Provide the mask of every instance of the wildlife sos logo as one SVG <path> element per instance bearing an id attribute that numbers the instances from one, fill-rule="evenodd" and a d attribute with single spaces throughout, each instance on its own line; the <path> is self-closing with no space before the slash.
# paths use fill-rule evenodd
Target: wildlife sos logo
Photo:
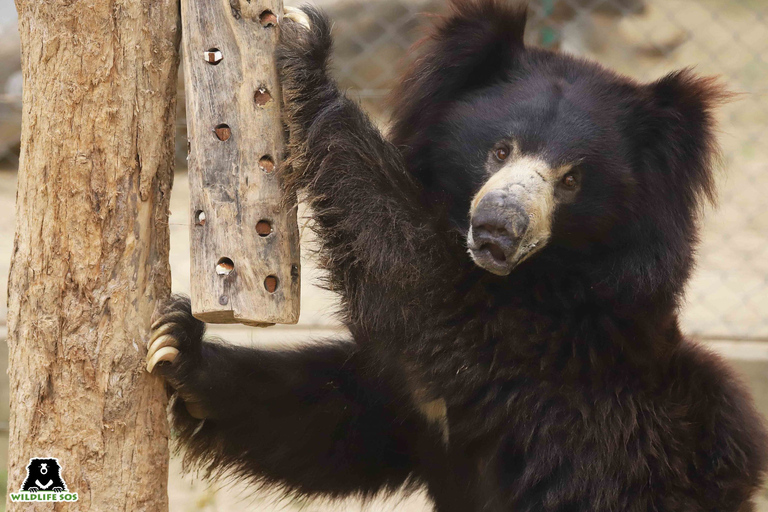
<path id="1" fill-rule="evenodd" d="M 11 502 L 74 502 L 78 500 L 77 493 L 70 493 L 61 473 L 61 466 L 56 458 L 35 458 L 30 459 L 27 469 L 27 475 L 18 493 L 10 493 Z"/>

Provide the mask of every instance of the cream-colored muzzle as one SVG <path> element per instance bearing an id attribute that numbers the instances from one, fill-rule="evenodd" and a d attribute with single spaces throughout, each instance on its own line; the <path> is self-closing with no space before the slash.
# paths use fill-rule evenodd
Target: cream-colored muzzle
<path id="1" fill-rule="evenodd" d="M 517 156 L 491 176 L 474 197 L 471 204 L 471 225 L 468 237 L 469 252 L 476 264 L 495 274 L 506 275 L 516 266 L 545 245 L 550 236 L 552 216 L 555 208 L 554 183 L 560 173 L 560 169 L 553 169 L 541 159 L 527 156 Z"/>

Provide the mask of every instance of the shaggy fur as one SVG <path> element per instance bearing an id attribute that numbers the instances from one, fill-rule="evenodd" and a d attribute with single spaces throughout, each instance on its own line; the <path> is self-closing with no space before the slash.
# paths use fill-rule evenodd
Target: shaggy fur
<path id="1" fill-rule="evenodd" d="M 177 297 L 165 307 L 155 327 L 172 324 L 181 355 L 160 371 L 180 395 L 173 407 L 173 423 L 189 459 L 213 470 L 229 469 L 295 493 L 340 496 L 425 484 L 438 512 L 505 511 L 749 511 L 766 466 L 766 434 L 750 399 L 730 369 L 718 358 L 680 335 L 677 308 L 692 265 L 699 202 L 713 195 L 712 162 L 715 152 L 711 110 L 724 95 L 713 81 L 682 71 L 642 85 L 589 62 L 523 45 L 525 9 L 491 0 L 454 0 L 452 14 L 439 22 L 394 96 L 395 118 L 389 143 L 329 77 L 330 23 L 319 11 L 306 7 L 312 30 L 284 21 L 279 55 L 292 159 L 281 175 L 289 189 L 303 192 L 311 204 L 329 286 L 341 296 L 343 319 L 352 337 L 289 351 L 268 351 L 203 341 L 204 325 L 191 316 L 188 301 Z M 525 152 L 542 155 L 552 162 L 577 161 L 584 181 L 575 201 L 557 208 L 548 246 L 502 278 L 473 265 L 464 246 L 471 197 L 486 179 L 483 162 L 496 140 L 513 135 Z M 185 409 L 184 399 L 205 412 L 207 420 L 195 420 Z"/>

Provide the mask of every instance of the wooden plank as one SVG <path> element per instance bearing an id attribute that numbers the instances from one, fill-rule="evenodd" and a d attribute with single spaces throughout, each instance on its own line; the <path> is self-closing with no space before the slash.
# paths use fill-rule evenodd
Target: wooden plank
<path id="1" fill-rule="evenodd" d="M 299 241 L 295 200 L 286 201 L 275 171 L 284 160 L 284 135 L 280 117 L 280 92 L 274 53 L 278 37 L 277 19 L 282 15 L 282 0 L 181 0 L 187 109 L 191 223 L 191 296 L 194 316 L 206 322 L 262 325 L 297 322 L 299 317 L 300 277 Z"/>

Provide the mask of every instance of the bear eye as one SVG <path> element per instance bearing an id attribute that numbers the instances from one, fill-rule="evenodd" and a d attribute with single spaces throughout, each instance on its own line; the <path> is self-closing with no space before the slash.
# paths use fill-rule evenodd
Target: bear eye
<path id="1" fill-rule="evenodd" d="M 577 180 L 574 174 L 572 173 L 567 173 L 562 179 L 562 184 L 567 188 L 572 189 L 576 187 L 577 185 Z"/>
<path id="2" fill-rule="evenodd" d="M 509 155 L 509 148 L 505 146 L 495 148 L 494 153 L 495 157 L 500 161 L 502 161 L 506 160 Z"/>

